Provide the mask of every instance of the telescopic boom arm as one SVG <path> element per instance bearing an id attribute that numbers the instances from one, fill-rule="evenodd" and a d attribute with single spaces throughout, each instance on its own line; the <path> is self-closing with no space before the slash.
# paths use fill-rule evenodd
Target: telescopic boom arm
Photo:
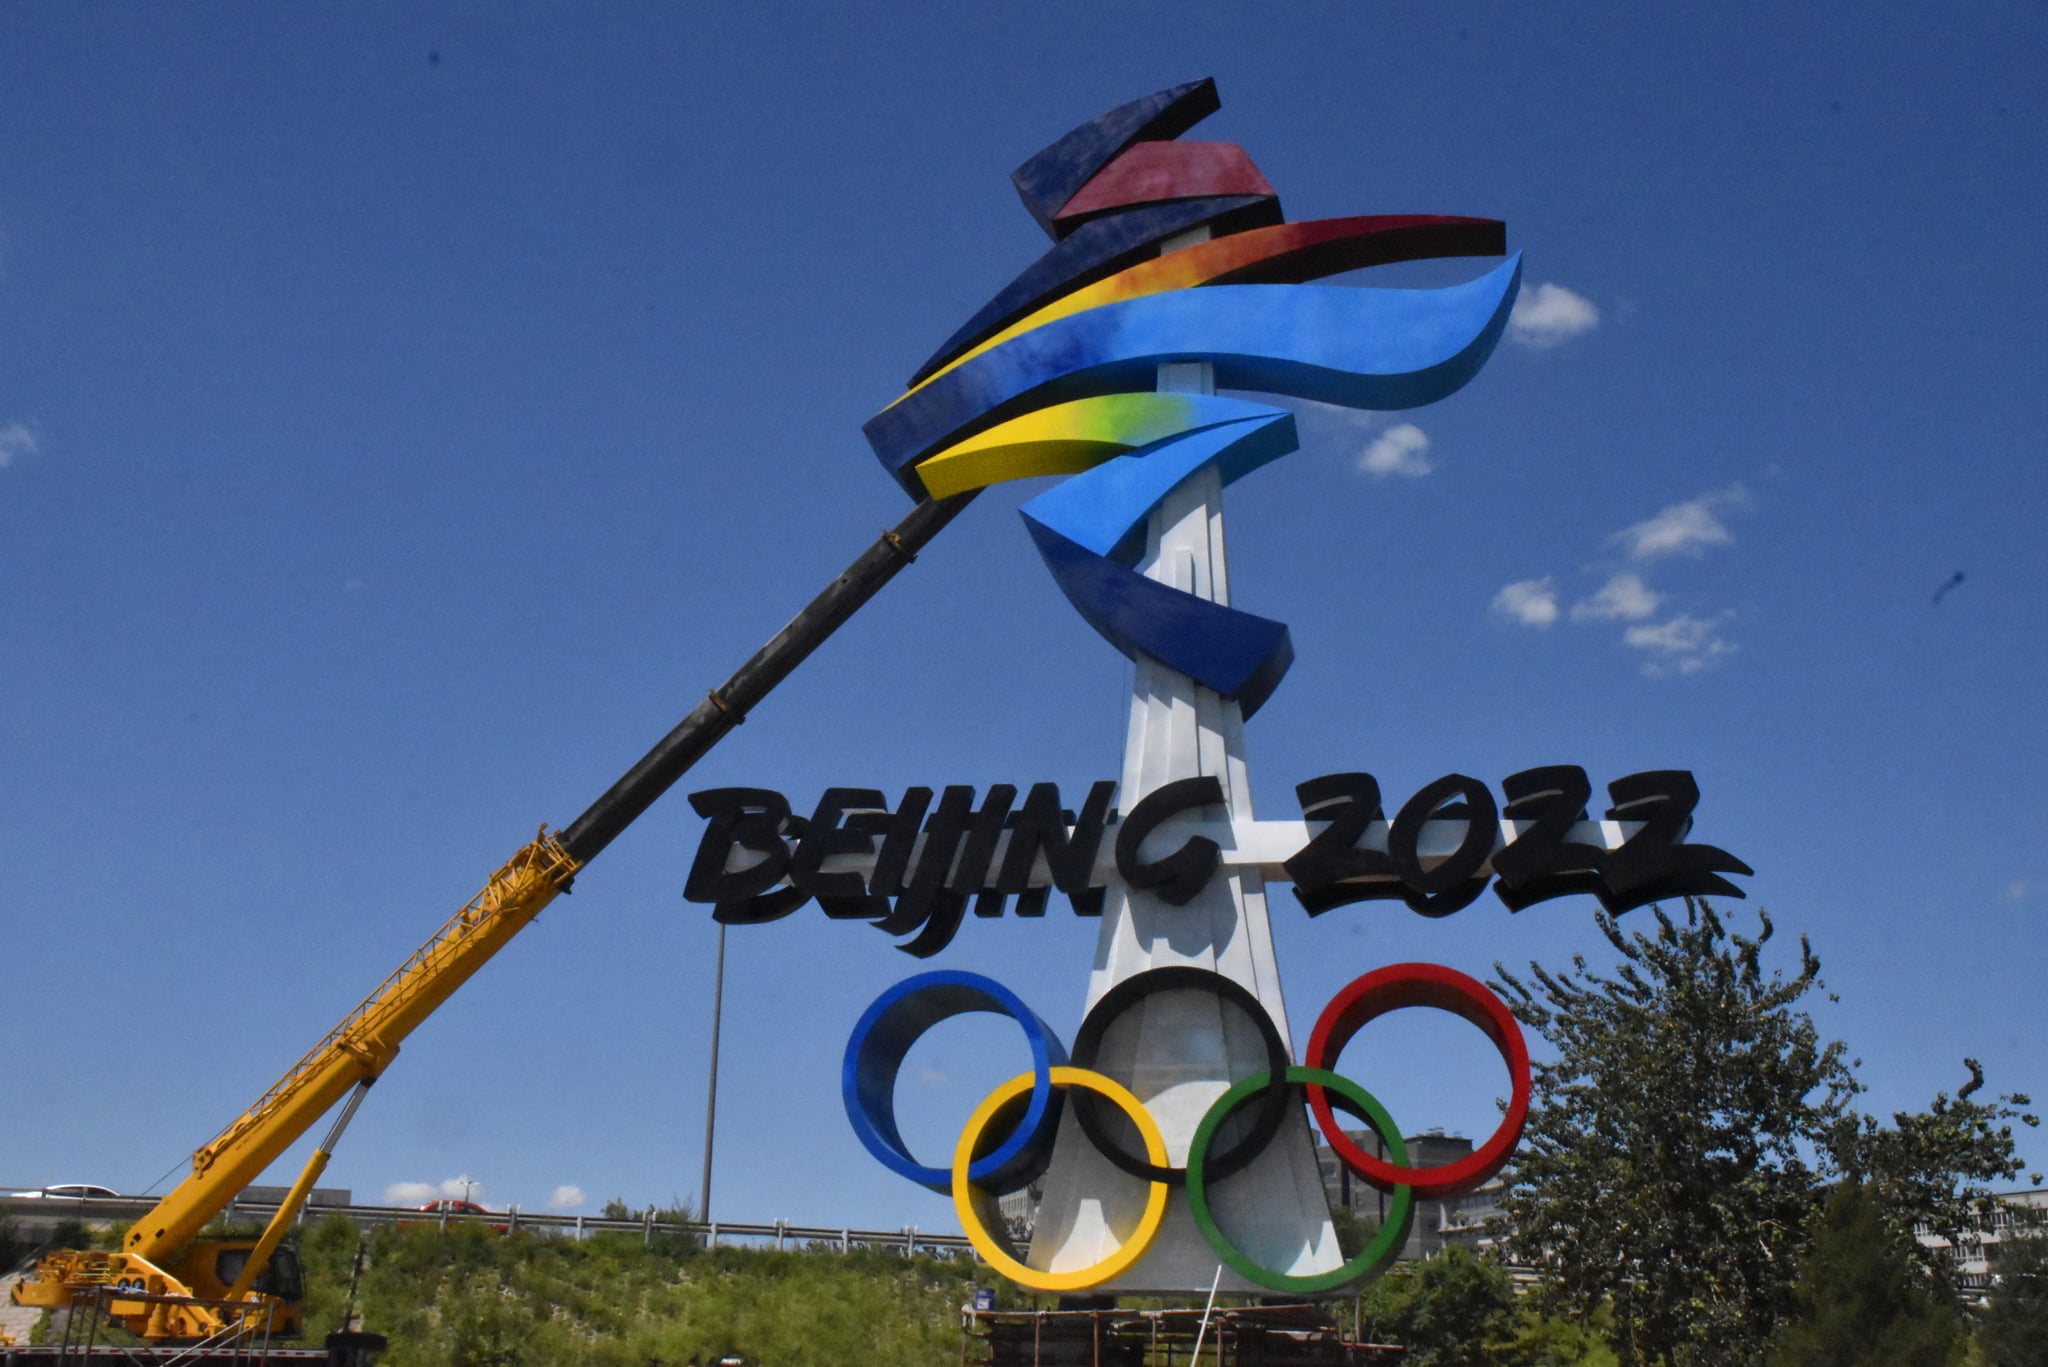
<path id="1" fill-rule="evenodd" d="M 973 492 L 922 502 L 866 551 L 570 825 L 558 833 L 542 832 L 495 873 L 484 888 L 218 1137 L 193 1153 L 192 1172 L 128 1232 L 123 1250 L 156 1263 L 183 1245 L 351 1090 L 374 1081 L 395 1057 L 402 1041 L 560 893 L 587 865 L 898 572 L 973 499 Z M 272 1226 L 279 1231 L 297 1212 L 281 1208 Z"/>

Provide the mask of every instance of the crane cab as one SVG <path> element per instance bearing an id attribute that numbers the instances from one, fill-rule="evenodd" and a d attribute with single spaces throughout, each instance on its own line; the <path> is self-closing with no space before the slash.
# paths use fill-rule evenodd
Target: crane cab
<path id="1" fill-rule="evenodd" d="M 202 1300 L 224 1299 L 246 1266 L 258 1242 L 257 1236 L 196 1239 L 168 1263 L 165 1269 L 182 1281 L 191 1295 Z M 304 1273 L 295 1249 L 281 1246 L 272 1253 L 268 1264 L 251 1285 L 270 1305 L 269 1336 L 297 1339 L 303 1332 Z"/>

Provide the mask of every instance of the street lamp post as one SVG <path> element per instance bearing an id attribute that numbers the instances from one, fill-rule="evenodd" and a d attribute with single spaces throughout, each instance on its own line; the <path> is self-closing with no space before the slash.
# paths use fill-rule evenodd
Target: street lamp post
<path id="1" fill-rule="evenodd" d="M 715 973 L 706 1123 L 700 1201 L 697 1213 L 699 1221 L 709 1222 L 711 1190 L 722 1003 L 722 989 L 726 942 L 726 926 L 722 921 L 719 926 Z"/>

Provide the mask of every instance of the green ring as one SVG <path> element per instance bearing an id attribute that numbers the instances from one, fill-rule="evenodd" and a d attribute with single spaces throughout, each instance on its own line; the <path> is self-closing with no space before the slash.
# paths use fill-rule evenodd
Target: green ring
<path id="1" fill-rule="evenodd" d="M 1392 1264 L 1407 1240 L 1413 1221 L 1413 1190 L 1407 1185 L 1395 1186 L 1388 1215 L 1376 1237 L 1356 1257 L 1327 1273 L 1296 1276 L 1271 1270 L 1251 1261 L 1228 1240 L 1213 1217 L 1208 1200 L 1205 1167 L 1211 1140 L 1224 1119 L 1267 1086 L 1269 1075 L 1263 1072 L 1237 1082 L 1211 1105 L 1197 1128 L 1190 1145 L 1186 1168 L 1186 1191 L 1196 1224 L 1209 1244 L 1230 1268 L 1251 1282 L 1273 1290 L 1310 1294 L 1332 1290 L 1379 1273 Z M 1367 1122 L 1387 1145 L 1398 1166 L 1408 1166 L 1407 1152 L 1395 1124 L 1377 1100 L 1355 1082 L 1332 1071 L 1295 1066 L 1288 1069 L 1284 1078 L 1288 1084 L 1318 1084 L 1349 1104 L 1344 1108 Z"/>

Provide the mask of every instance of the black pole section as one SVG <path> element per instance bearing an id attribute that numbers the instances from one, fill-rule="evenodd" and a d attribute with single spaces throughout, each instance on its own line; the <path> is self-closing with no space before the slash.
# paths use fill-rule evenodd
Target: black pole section
<path id="1" fill-rule="evenodd" d="M 560 834 L 561 845 L 581 864 L 587 864 L 684 774 L 845 621 L 887 583 L 976 496 L 977 490 L 919 503 L 894 529 L 886 532 L 843 573 L 666 736 L 604 794 Z"/>

